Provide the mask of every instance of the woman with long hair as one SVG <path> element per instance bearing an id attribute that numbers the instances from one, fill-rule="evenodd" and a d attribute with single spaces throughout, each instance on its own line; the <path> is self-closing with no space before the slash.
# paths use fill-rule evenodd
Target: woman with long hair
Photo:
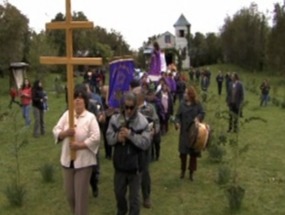
<path id="1" fill-rule="evenodd" d="M 176 114 L 175 125 L 176 129 L 180 129 L 179 138 L 179 150 L 181 170 L 180 178 L 184 178 L 187 164 L 187 158 L 189 154 L 189 163 L 188 167 L 189 171 L 189 177 L 192 182 L 193 178 L 193 175 L 197 168 L 197 157 L 201 157 L 201 153 L 190 146 L 189 135 L 189 130 L 190 128 L 196 120 L 202 121 L 205 115 L 203 108 L 197 97 L 197 94 L 195 89 L 192 85 L 186 89 L 183 100 L 180 104 L 178 110 Z"/>
<path id="2" fill-rule="evenodd" d="M 167 83 L 166 79 L 162 78 L 161 79 L 160 81 L 161 85 L 161 90 L 157 93 L 157 97 L 160 101 L 162 105 L 162 111 L 159 115 L 160 122 L 161 128 L 161 134 L 164 135 L 168 132 L 169 125 L 169 121 L 170 117 L 173 113 L 173 98 L 171 94 L 169 86 Z"/>
<path id="3" fill-rule="evenodd" d="M 23 117 L 25 120 L 25 125 L 28 126 L 29 126 L 31 122 L 30 115 L 30 111 L 32 99 L 32 90 L 30 82 L 28 79 L 24 79 L 24 81 L 20 91 L 21 105 Z"/>
<path id="4" fill-rule="evenodd" d="M 42 83 L 40 80 L 36 80 L 33 85 L 32 92 L 32 101 L 34 117 L 34 129 L 33 133 L 34 137 L 38 137 L 45 134 L 45 125 L 44 118 L 45 106 L 47 98 L 45 93 L 43 89 Z"/>

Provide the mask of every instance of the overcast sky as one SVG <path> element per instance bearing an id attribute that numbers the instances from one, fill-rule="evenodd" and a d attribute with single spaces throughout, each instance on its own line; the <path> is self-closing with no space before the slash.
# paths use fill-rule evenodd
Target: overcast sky
<path id="1" fill-rule="evenodd" d="M 253 1 L 247 0 L 160 0 L 71 0 L 72 11 L 82 11 L 87 17 L 91 21 L 96 25 L 103 27 L 109 31 L 113 29 L 121 33 L 128 44 L 134 49 L 141 47 L 143 42 L 147 40 L 148 37 L 166 32 L 167 31 L 174 33 L 173 25 L 182 13 L 183 13 L 191 24 L 191 33 L 199 32 L 203 33 L 214 32 L 218 32 L 220 27 L 224 24 L 224 20 L 227 15 L 231 16 L 243 7 L 249 7 L 251 2 L 256 2 L 260 11 L 272 16 L 273 7 L 276 2 L 283 3 L 279 0 L 257 0 Z M 50 22 L 55 16 L 59 12 L 65 13 L 65 0 L 8 0 L 9 3 L 15 6 L 25 15 L 29 18 L 30 22 L 29 24 L 31 28 L 38 32 L 45 28 L 45 23 Z M 0 0 L 0 3 L 3 4 L 4 0 Z"/>

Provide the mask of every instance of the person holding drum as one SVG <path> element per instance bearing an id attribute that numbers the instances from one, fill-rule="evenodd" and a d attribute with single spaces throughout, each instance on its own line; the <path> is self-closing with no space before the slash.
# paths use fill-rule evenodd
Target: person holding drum
<path id="1" fill-rule="evenodd" d="M 196 135 L 195 133 L 191 134 L 189 139 L 189 133 L 192 129 L 189 128 L 197 122 L 201 122 L 204 119 L 205 113 L 202 106 L 197 97 L 197 94 L 195 89 L 192 85 L 186 89 L 184 96 L 184 100 L 180 104 L 175 117 L 175 126 L 176 130 L 180 129 L 179 138 L 179 151 L 181 164 L 181 173 L 180 177 L 182 180 L 185 176 L 185 174 L 187 163 L 187 159 L 188 155 L 190 156 L 189 161 L 188 170 L 189 168 L 189 177 L 192 182 L 193 180 L 193 174 L 195 170 L 196 172 L 197 166 L 197 157 L 201 157 L 201 152 L 193 148 L 190 142 L 191 136 Z"/>

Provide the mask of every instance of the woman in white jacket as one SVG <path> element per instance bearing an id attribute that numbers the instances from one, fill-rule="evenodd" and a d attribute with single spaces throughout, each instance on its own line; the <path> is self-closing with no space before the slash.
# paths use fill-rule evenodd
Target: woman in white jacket
<path id="1" fill-rule="evenodd" d="M 69 117 L 68 110 L 63 114 L 56 125 L 53 129 L 53 133 L 57 143 L 62 143 L 62 148 L 60 161 L 63 168 L 63 176 L 64 186 L 68 202 L 71 208 L 72 214 L 77 215 L 84 215 L 88 214 L 88 192 L 89 182 L 92 171 L 92 166 L 97 165 L 96 154 L 99 148 L 100 136 L 100 132 L 97 120 L 91 112 L 87 111 L 88 103 L 88 96 L 84 90 L 76 90 L 74 94 L 74 128 L 69 128 Z M 76 157 L 73 161 L 71 158 L 71 152 L 73 149 L 76 153 Z"/>

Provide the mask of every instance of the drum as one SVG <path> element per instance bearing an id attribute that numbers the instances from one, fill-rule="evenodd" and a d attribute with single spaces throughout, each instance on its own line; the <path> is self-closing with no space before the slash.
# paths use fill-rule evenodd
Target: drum
<path id="1" fill-rule="evenodd" d="M 190 126 L 189 133 L 189 142 L 190 148 L 194 148 L 194 149 L 199 151 L 204 150 L 207 146 L 209 141 L 210 129 L 209 125 L 205 123 L 195 122 Z"/>

